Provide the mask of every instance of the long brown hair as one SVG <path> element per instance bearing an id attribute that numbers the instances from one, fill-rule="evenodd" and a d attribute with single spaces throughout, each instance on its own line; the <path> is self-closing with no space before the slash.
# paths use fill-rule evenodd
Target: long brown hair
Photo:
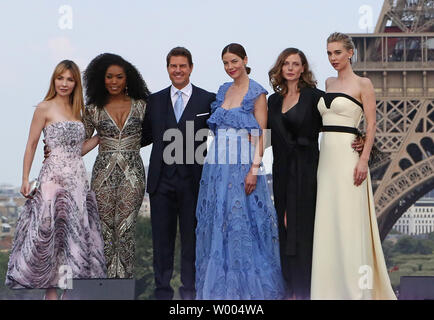
<path id="1" fill-rule="evenodd" d="M 72 107 L 72 113 L 76 119 L 82 119 L 82 115 L 84 111 L 84 103 L 81 76 L 79 68 L 73 61 L 69 60 L 62 60 L 56 67 L 52 75 L 50 82 L 50 86 L 46 95 L 43 101 L 47 101 L 52 99 L 56 96 L 55 83 L 55 79 L 61 74 L 67 70 L 70 70 L 75 82 L 75 86 L 70 96 L 70 103 Z"/>
<path id="2" fill-rule="evenodd" d="M 276 93 L 278 93 L 284 97 L 287 93 L 288 89 L 286 83 L 286 79 L 283 78 L 282 73 L 282 68 L 287 57 L 294 54 L 298 54 L 301 60 L 304 70 L 299 79 L 298 84 L 299 89 L 307 87 L 315 88 L 317 83 L 312 72 L 309 67 L 309 64 L 305 55 L 302 51 L 296 48 L 287 48 L 281 52 L 276 61 L 274 65 L 268 73 L 270 83 Z"/>

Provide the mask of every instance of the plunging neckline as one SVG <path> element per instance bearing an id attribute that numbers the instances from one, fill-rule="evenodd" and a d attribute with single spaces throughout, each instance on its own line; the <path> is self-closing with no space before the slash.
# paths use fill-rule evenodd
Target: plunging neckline
<path id="1" fill-rule="evenodd" d="M 108 116 L 112 122 L 121 134 L 123 131 L 127 123 L 128 122 L 132 112 L 133 108 L 133 99 L 131 98 L 130 110 L 128 115 L 122 127 L 123 128 L 120 128 L 111 116 L 110 114 L 107 110 L 105 106 L 103 108 L 105 112 Z"/>
<path id="2" fill-rule="evenodd" d="M 294 109 L 299 103 L 301 98 L 301 89 L 299 95 L 297 102 L 293 105 L 287 110 L 284 112 L 282 111 L 283 107 L 284 96 L 282 100 L 282 105 L 280 109 L 280 113 L 283 115 L 287 114 L 290 110 Z"/>
<path id="3" fill-rule="evenodd" d="M 250 90 L 251 84 L 251 79 L 249 78 L 248 90 L 247 91 L 243 97 L 243 98 L 239 106 L 230 108 L 228 109 L 223 107 L 224 101 L 225 101 L 227 92 L 229 89 L 234 83 L 233 81 L 231 84 L 226 91 L 224 96 L 222 104 L 220 105 L 220 109 L 221 108 L 227 111 L 234 109 L 237 109 L 242 107 L 245 100 Z"/>

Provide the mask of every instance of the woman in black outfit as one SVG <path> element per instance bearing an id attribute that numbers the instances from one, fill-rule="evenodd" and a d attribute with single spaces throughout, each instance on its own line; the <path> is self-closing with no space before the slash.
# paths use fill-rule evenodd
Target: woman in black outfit
<path id="1" fill-rule="evenodd" d="M 282 272 L 288 288 L 288 296 L 292 299 L 310 299 L 313 240 L 317 184 L 317 168 L 319 156 L 318 137 L 322 124 L 322 120 L 317 107 L 318 102 L 324 92 L 316 88 L 316 82 L 303 52 L 295 48 L 287 48 L 279 56 L 274 66 L 269 72 L 270 82 L 275 92 L 268 98 L 268 127 L 271 131 L 271 143 L 273 151 L 273 181 L 274 201 L 278 218 L 281 264 Z M 355 151 L 359 152 L 363 150 L 363 142 L 355 140 L 352 145 Z"/>
<path id="2" fill-rule="evenodd" d="M 307 60 L 303 52 L 294 48 L 287 48 L 280 54 L 274 66 L 269 72 L 270 82 L 275 92 L 268 98 L 268 126 L 271 131 L 271 141 L 273 152 L 273 179 L 274 201 L 278 217 L 282 273 L 287 284 L 289 297 L 293 299 L 309 299 L 311 274 L 314 219 L 315 215 L 317 166 L 319 153 L 318 146 L 318 136 L 321 126 L 321 117 L 317 109 L 317 102 L 324 92 L 317 89 L 315 81 Z"/>

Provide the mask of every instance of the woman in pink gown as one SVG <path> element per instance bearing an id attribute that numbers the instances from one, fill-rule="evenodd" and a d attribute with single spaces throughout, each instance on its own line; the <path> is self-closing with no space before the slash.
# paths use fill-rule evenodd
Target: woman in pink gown
<path id="1" fill-rule="evenodd" d="M 98 136 L 85 141 L 85 130 L 81 118 L 83 107 L 83 101 L 80 72 L 75 63 L 67 59 L 58 64 L 52 76 L 49 90 L 44 100 L 35 108 L 24 158 L 21 194 L 29 199 L 25 203 L 18 219 L 6 277 L 6 285 L 12 289 L 29 288 L 47 289 L 45 297 L 52 300 L 57 299 L 56 288 L 63 288 L 70 280 L 78 278 L 100 278 L 106 276 L 106 271 L 99 217 L 95 197 L 89 186 L 82 156 L 98 145 Z M 40 185 L 33 197 L 29 196 L 29 173 L 41 132 L 43 132 L 47 144 L 51 150 L 51 155 L 44 163 L 38 178 Z"/>

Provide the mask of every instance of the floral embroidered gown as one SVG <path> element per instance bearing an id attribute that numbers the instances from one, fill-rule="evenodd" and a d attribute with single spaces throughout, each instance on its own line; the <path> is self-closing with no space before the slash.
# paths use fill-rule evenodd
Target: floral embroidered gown
<path id="1" fill-rule="evenodd" d="M 105 278 L 106 274 L 105 262 L 99 217 L 94 193 L 90 190 L 86 175 L 86 171 L 81 155 L 82 146 L 85 136 L 83 123 L 75 121 L 54 122 L 43 129 L 47 145 L 51 149 L 51 153 L 44 163 L 39 175 L 40 187 L 33 198 L 26 201 L 18 219 L 6 277 L 6 285 L 12 289 L 27 288 L 48 288 L 59 287 L 59 272 L 70 270 L 74 279 L 81 278 Z"/>
<path id="2" fill-rule="evenodd" d="M 229 110 L 222 108 L 225 94 L 232 83 L 225 83 L 220 87 L 215 101 L 212 105 L 212 114 L 208 121 L 209 128 L 215 133 L 215 138 L 210 147 L 203 169 L 197 206 L 196 251 L 196 290 L 197 299 L 282 299 L 285 291 L 280 265 L 279 246 L 276 213 L 269 192 L 265 175 L 257 175 L 257 187 L 248 197 L 245 193 L 244 182 L 253 160 L 254 148 L 246 152 L 252 146 L 248 138 L 248 132 L 253 135 L 261 130 L 253 114 L 255 101 L 263 93 L 267 94 L 264 88 L 250 78 L 249 89 L 240 106 Z"/>

